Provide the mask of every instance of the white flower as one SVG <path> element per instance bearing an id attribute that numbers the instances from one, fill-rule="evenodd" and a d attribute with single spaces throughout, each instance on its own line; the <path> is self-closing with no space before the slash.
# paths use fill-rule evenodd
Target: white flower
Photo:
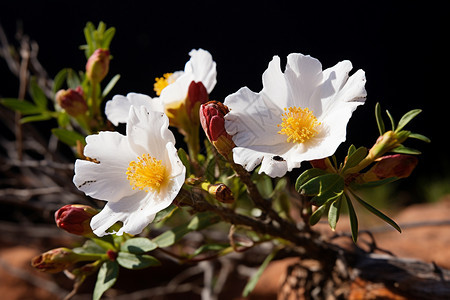
<path id="1" fill-rule="evenodd" d="M 249 172 L 261 163 L 260 171 L 265 173 L 272 177 L 279 177 L 295 168 L 300 167 L 301 162 L 324 158 L 334 154 L 339 144 L 345 141 L 347 124 L 355 108 L 364 103 L 366 95 L 365 86 L 365 71 L 359 70 L 349 77 L 349 73 L 352 68 L 351 61 L 343 61 L 323 71 L 321 64 L 317 59 L 300 54 L 290 54 L 287 58 L 286 72 L 281 72 L 279 56 L 274 56 L 263 76 L 263 88 L 261 92 L 255 93 L 245 87 L 227 97 L 224 103 L 231 110 L 225 117 L 225 124 L 227 132 L 231 135 L 237 147 L 233 149 L 233 157 L 235 162 L 245 167 Z"/>
<path id="2" fill-rule="evenodd" d="M 143 94 L 134 93 L 130 93 L 125 96 L 119 95 L 115 95 L 112 100 L 107 101 L 105 108 L 105 113 L 109 121 L 111 121 L 116 127 L 120 123 L 127 123 L 129 113 L 131 106 L 139 107 L 140 106 L 145 106 L 148 110 L 153 111 L 164 112 L 164 108 L 159 98 L 152 98 L 148 96 Z"/>
<path id="3" fill-rule="evenodd" d="M 216 64 L 213 60 L 211 55 L 208 51 L 201 49 L 196 50 L 192 49 L 189 54 L 191 57 L 185 66 L 184 71 L 179 71 L 172 74 L 165 74 L 164 78 L 161 79 L 162 83 L 159 88 L 154 87 L 158 95 L 160 92 L 160 97 L 165 107 L 172 107 L 185 100 L 188 94 L 189 85 L 193 82 L 201 82 L 209 95 L 217 83 L 216 78 L 217 74 L 216 69 Z"/>
<path id="4" fill-rule="evenodd" d="M 77 160 L 75 164 L 75 175 L 73 181 L 76 186 L 87 195 L 107 202 L 102 211 L 93 217 L 91 224 L 94 233 L 99 236 L 107 234 L 106 230 L 119 221 L 124 224 L 116 234 L 121 235 L 125 232 L 131 234 L 138 234 L 152 221 L 157 213 L 170 205 L 183 185 L 185 178 L 185 169 L 177 154 L 174 135 L 168 128 L 169 122 L 167 116 L 161 112 L 148 110 L 145 106 L 137 107 L 131 106 L 126 129 L 126 136 L 116 132 L 102 132 L 87 137 L 84 155 L 93 161 Z"/>

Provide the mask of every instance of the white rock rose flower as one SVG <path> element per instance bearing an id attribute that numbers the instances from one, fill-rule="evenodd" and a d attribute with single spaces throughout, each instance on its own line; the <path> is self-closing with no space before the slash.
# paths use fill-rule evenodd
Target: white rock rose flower
<path id="1" fill-rule="evenodd" d="M 301 162 L 324 158 L 334 154 L 339 144 L 345 141 L 347 124 L 354 110 L 360 105 L 364 104 L 366 96 L 365 84 L 366 80 L 364 71 L 360 70 L 349 76 L 352 65 L 350 61 L 342 61 L 332 67 L 322 71 L 322 65 L 317 59 L 301 54 L 295 53 L 288 55 L 285 72 L 281 72 L 279 56 L 274 56 L 263 76 L 263 88 L 260 93 L 255 93 L 246 87 L 242 88 L 235 93 L 228 96 L 223 103 L 231 110 L 225 117 L 225 126 L 228 133 L 233 136 L 233 140 L 237 146 L 233 150 L 233 158 L 236 163 L 242 165 L 249 171 L 253 170 L 257 165 L 262 164 L 259 173 L 263 172 L 272 177 L 281 177 L 288 171 L 300 167 Z"/>
<path id="2" fill-rule="evenodd" d="M 118 221 L 124 224 L 116 234 L 121 235 L 125 232 L 133 235 L 138 234 L 154 219 L 156 214 L 170 205 L 184 184 L 185 176 L 185 169 L 178 156 L 174 136 L 168 128 L 169 120 L 164 113 L 150 110 L 144 106 L 137 107 L 130 106 L 125 136 L 117 132 L 102 132 L 87 137 L 84 155 L 93 161 L 77 160 L 75 164 L 75 174 L 73 181 L 76 186 L 87 195 L 107 202 L 102 211 L 93 217 L 91 224 L 94 233 L 98 236 L 110 234 L 107 230 Z"/>

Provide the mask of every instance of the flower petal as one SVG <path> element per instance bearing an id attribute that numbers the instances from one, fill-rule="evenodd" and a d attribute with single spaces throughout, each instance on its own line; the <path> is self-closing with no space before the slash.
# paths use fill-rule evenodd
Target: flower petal
<path id="1" fill-rule="evenodd" d="M 208 92 L 208 95 L 212 91 L 216 84 L 217 71 L 216 70 L 216 64 L 213 60 L 212 55 L 208 51 L 201 49 L 196 50 L 192 49 L 189 54 L 192 58 L 185 64 L 185 73 L 189 73 L 193 74 L 193 80 L 197 82 L 202 82 L 202 83 Z"/>
<path id="2" fill-rule="evenodd" d="M 99 134 L 86 137 L 87 144 L 84 150 L 84 154 L 88 157 L 95 159 L 100 163 L 83 160 L 77 160 L 75 164 L 75 174 L 73 181 L 76 186 L 87 195 L 101 200 L 110 201 L 117 201 L 124 197 L 134 193 L 127 179 L 126 172 L 130 161 L 134 160 L 136 156 L 130 148 L 126 139 L 126 137 L 116 132 L 100 132 Z"/>
<path id="3" fill-rule="evenodd" d="M 166 144 L 169 143 L 175 144 L 175 137 L 168 127 L 169 123 L 168 117 L 162 112 L 149 111 L 146 107 L 136 107 L 132 106 L 130 110 L 129 120 L 127 124 L 127 131 L 128 141 L 131 149 L 139 156 L 145 153 L 147 153 L 159 160 L 165 159 Z M 167 161 L 163 161 L 163 164 L 171 164 Z"/>
<path id="4" fill-rule="evenodd" d="M 120 123 L 126 123 L 128 118 L 129 112 L 131 105 L 139 107 L 140 106 L 146 106 L 150 110 L 163 112 L 164 108 L 161 102 L 158 98 L 152 98 L 148 96 L 143 94 L 133 93 L 129 93 L 126 97 L 121 95 L 117 95 L 113 97 L 113 99 L 106 102 L 105 113 L 108 119 L 116 126 Z"/>

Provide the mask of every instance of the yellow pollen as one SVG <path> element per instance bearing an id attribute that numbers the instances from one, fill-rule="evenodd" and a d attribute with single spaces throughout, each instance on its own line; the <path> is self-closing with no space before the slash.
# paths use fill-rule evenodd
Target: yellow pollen
<path id="1" fill-rule="evenodd" d="M 277 133 L 287 135 L 287 142 L 298 143 L 302 143 L 306 141 L 315 136 L 318 132 L 317 127 L 321 124 L 309 109 L 307 108 L 304 109 L 295 107 L 290 107 L 288 108 L 284 108 L 284 112 L 282 115 L 282 122 L 283 123 L 276 125 L 282 129 Z"/>
<path id="2" fill-rule="evenodd" d="M 170 84 L 169 79 L 173 74 L 174 73 L 167 73 L 163 74 L 163 77 L 157 78 L 155 78 L 154 89 L 155 93 L 156 91 L 157 96 L 160 96 L 162 90 Z"/>
<path id="3" fill-rule="evenodd" d="M 153 157 L 148 154 L 144 154 L 136 159 L 138 160 L 130 162 L 129 166 L 126 173 L 128 179 L 133 189 L 145 190 L 146 192 L 151 191 L 158 190 L 166 177 L 166 169 L 161 160 L 157 160 Z"/>

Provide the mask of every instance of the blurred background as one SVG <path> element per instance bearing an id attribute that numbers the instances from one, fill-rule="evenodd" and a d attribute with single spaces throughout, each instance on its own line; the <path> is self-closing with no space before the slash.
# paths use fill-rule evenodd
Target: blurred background
<path id="1" fill-rule="evenodd" d="M 343 159 L 349 145 L 371 147 L 378 135 L 374 114 L 375 103 L 380 102 L 383 110 L 388 109 L 397 121 L 407 111 L 418 108 L 424 111 L 406 128 L 431 138 L 430 144 L 408 139 L 406 145 L 423 151 L 418 166 L 411 177 L 377 191 L 372 197 L 382 207 L 393 206 L 402 207 L 416 203 L 435 202 L 450 193 L 450 160 L 446 147 L 450 129 L 449 69 L 450 12 L 443 1 L 327 1 L 258 1 L 251 5 L 243 1 L 71 1 L 44 0 L 40 1 L 0 1 L 0 23 L 10 43 L 17 46 L 16 32 L 21 31 L 39 44 L 38 58 L 52 79 L 62 68 L 84 69 L 85 57 L 79 46 L 84 44 L 83 28 L 89 20 L 96 25 L 101 21 L 117 30 L 110 49 L 113 56 L 107 81 L 118 73 L 121 78 L 109 96 L 136 92 L 155 96 L 153 89 L 154 78 L 166 73 L 183 69 L 192 48 L 203 48 L 210 52 L 217 64 L 217 84 L 209 98 L 221 101 L 245 85 L 257 93 L 262 87 L 261 75 L 274 55 L 280 56 L 283 70 L 287 54 L 296 52 L 310 55 L 320 60 L 324 70 L 345 59 L 352 61 L 354 71 L 361 68 L 366 72 L 368 97 L 365 105 L 358 108 L 349 122 L 347 140 L 337 151 L 338 159 Z M 17 97 L 20 82 L 9 70 L 4 60 L 0 56 L 0 97 Z M 37 127 L 43 132 L 55 126 L 50 122 L 41 122 Z M 10 203 L 2 208 L 2 218 L 7 218 Z M 8 179 L 2 173 L 0 189 L 6 186 Z M 291 176 L 294 180 L 303 169 L 292 172 Z"/>

